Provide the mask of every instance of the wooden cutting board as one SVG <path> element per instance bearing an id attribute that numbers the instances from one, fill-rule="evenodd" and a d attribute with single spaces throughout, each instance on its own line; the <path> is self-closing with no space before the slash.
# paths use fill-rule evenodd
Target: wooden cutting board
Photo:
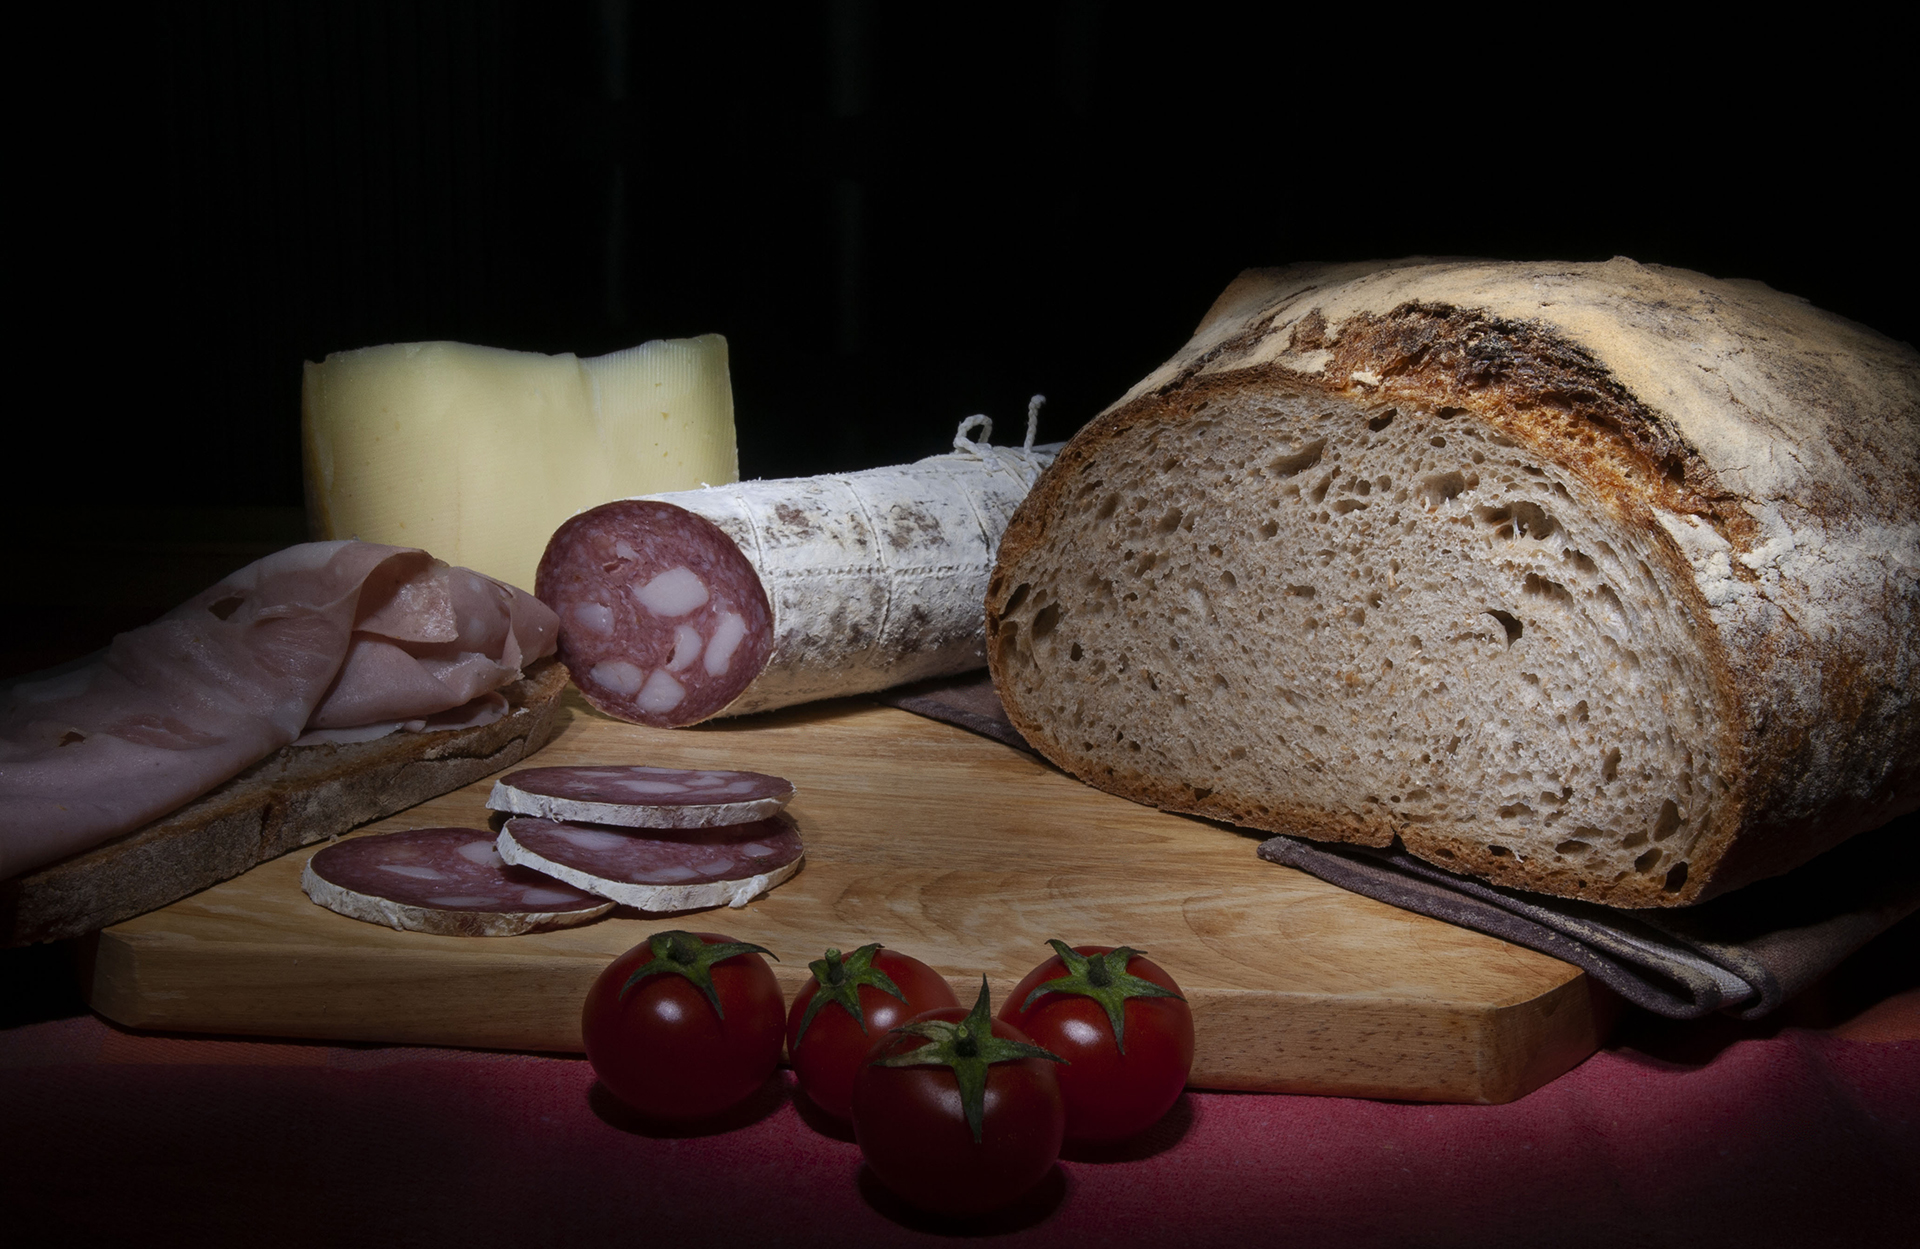
<path id="1" fill-rule="evenodd" d="M 510 938 L 451 938 L 399 932 L 341 917 L 309 902 L 298 883 L 310 846 L 160 910 L 103 930 L 88 954 L 90 1002 L 102 1015 L 132 1028 L 578 1052 L 580 1002 L 603 965 L 662 926 L 708 929 L 765 945 L 781 957 L 775 971 L 790 997 L 824 949 L 877 941 L 930 962 L 971 1002 L 985 973 L 996 1001 L 1049 952 L 1046 939 L 1131 945 L 1148 952 L 1184 986 L 1197 1023 L 1194 1086 L 1492 1103 L 1516 1098 L 1580 1062 L 1601 1043 L 1613 1000 L 1576 968 L 1518 946 L 1383 905 L 1256 858 L 1257 835 L 1136 805 L 1087 787 L 1022 751 L 900 710 L 849 700 L 680 730 L 652 730 L 606 718 L 569 691 L 565 727 L 535 762 L 734 767 L 783 774 L 799 788 L 792 806 L 809 850 L 800 875 L 747 907 L 666 920 L 621 910 L 578 929 Z M 432 825 L 487 826 L 486 780 L 367 827 L 368 832 Z"/>

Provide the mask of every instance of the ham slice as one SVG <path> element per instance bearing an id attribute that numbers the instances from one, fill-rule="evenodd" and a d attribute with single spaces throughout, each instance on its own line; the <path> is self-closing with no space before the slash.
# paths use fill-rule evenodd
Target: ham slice
<path id="1" fill-rule="evenodd" d="M 523 592 L 408 548 L 346 541 L 298 545 L 249 565 L 149 625 L 118 636 L 106 651 L 65 668 L 0 685 L 0 880 L 86 850 L 170 812 L 313 729 L 428 719 L 475 701 L 517 678 L 523 666 L 553 651 L 558 622 L 551 611 Z"/>

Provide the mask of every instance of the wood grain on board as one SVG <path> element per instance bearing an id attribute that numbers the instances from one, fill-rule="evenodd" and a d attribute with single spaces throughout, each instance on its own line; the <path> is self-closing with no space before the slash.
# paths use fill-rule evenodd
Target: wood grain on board
<path id="1" fill-rule="evenodd" d="M 662 920 L 622 909 L 578 929 L 509 938 L 453 938 L 398 932 L 338 916 L 309 902 L 298 885 L 306 848 L 162 909 L 102 931 L 90 953 L 90 1001 L 104 1016 L 136 1028 L 577 1052 L 580 1001 L 607 961 L 663 926 L 719 931 L 769 947 L 789 997 L 823 949 L 878 941 L 933 964 L 969 1002 L 986 974 L 996 1001 L 1049 952 L 1048 937 L 1142 948 L 1180 981 L 1194 1009 L 1197 1040 L 1194 1086 L 1492 1103 L 1513 1099 L 1577 1064 L 1602 1041 L 1612 1000 L 1572 966 L 1497 939 L 1395 909 L 1255 858 L 1259 836 L 1142 807 L 1084 786 L 1033 757 L 953 727 L 852 699 L 682 730 L 654 730 L 607 719 L 569 691 L 563 729 L 536 760 L 542 765 L 596 762 L 743 768 L 784 775 L 799 788 L 792 807 L 809 850 L 800 875 L 747 907 Z M 482 780 L 366 828 L 487 824 Z"/>

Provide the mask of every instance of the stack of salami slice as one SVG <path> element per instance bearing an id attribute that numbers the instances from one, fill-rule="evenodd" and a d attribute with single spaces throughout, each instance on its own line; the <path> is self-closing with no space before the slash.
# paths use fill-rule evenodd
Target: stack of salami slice
<path id="1" fill-rule="evenodd" d="M 314 854 L 305 869 L 305 890 L 314 901 L 348 916 L 403 929 L 451 935 L 510 935 L 586 922 L 618 903 L 657 913 L 743 905 L 798 872 L 804 853 L 795 822 L 782 810 L 795 792 L 789 781 L 753 772 L 624 766 L 526 768 L 496 782 L 487 806 L 510 815 L 498 836 L 479 829 L 420 829 L 343 841 Z"/>

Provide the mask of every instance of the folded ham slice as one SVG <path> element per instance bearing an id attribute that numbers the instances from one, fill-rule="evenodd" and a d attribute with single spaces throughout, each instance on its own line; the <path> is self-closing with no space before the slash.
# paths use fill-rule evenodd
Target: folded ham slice
<path id="1" fill-rule="evenodd" d="M 550 610 L 522 591 L 408 548 L 340 540 L 296 546 L 251 564 L 149 625 L 118 636 L 107 650 L 65 668 L 0 685 L 0 880 L 45 865 L 139 827 L 195 798 L 308 731 L 427 719 L 470 703 L 517 679 L 524 665 L 553 652 L 558 622 Z"/>

